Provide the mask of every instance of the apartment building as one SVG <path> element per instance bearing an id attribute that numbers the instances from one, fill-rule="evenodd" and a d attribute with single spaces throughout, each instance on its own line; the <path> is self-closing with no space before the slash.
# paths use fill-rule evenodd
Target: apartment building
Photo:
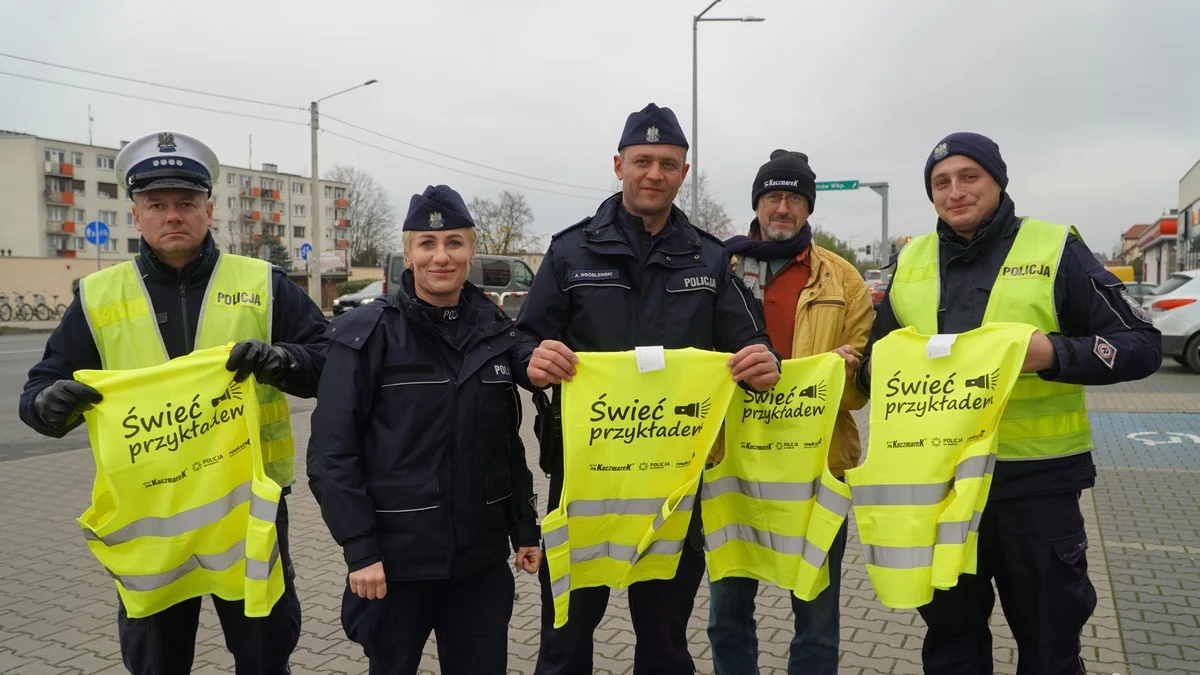
<path id="1" fill-rule="evenodd" d="M 140 237 L 133 221 L 131 203 L 114 174 L 115 159 L 120 150 L 0 131 L 0 251 L 13 257 L 125 260 L 138 251 Z M 293 261 L 293 270 L 303 272 L 302 247 L 312 244 L 313 218 L 319 218 L 324 230 L 323 270 L 334 273 L 348 271 L 349 191 L 348 184 L 321 180 L 321 213 L 312 213 L 311 181 L 299 175 L 280 173 L 275 165 L 263 164 L 261 170 L 224 165 L 213 191 L 214 213 L 213 233 L 219 247 L 227 252 L 266 258 L 274 244 L 282 245 Z M 105 222 L 111 234 L 108 242 L 98 247 L 85 241 L 84 226 L 93 221 Z"/>

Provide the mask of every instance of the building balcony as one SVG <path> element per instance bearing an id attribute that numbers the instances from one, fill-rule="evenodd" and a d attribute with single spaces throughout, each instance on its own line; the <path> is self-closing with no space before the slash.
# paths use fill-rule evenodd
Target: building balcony
<path id="1" fill-rule="evenodd" d="M 343 250 L 348 248 L 348 240 L 344 239 L 337 239 L 335 245 L 337 250 Z"/>
<path id="2" fill-rule="evenodd" d="M 271 220 L 276 223 L 281 222 L 282 215 L 281 212 L 273 212 L 271 215 Z"/>
<path id="3" fill-rule="evenodd" d="M 73 177 L 74 173 L 74 165 L 69 163 L 49 162 L 45 162 L 44 172 L 48 175 L 62 176 L 69 177 Z"/>
<path id="4" fill-rule="evenodd" d="M 47 232 L 53 234 L 74 234 L 76 231 L 76 224 L 72 221 L 47 221 Z"/>
<path id="5" fill-rule="evenodd" d="M 54 192 L 48 190 L 44 191 L 44 196 L 48 202 L 55 204 L 75 204 L 75 196 L 73 192 Z"/>
<path id="6" fill-rule="evenodd" d="M 347 228 L 351 225 L 348 219 L 339 219 L 335 221 L 335 227 L 340 228 Z"/>
<path id="7" fill-rule="evenodd" d="M 51 247 L 49 251 L 50 256 L 60 258 L 75 258 L 77 254 L 75 250 L 64 245 L 57 247 Z"/>
<path id="8" fill-rule="evenodd" d="M 242 210 L 242 216 L 243 220 L 254 221 L 261 221 L 261 211 L 257 210 Z"/>
<path id="9" fill-rule="evenodd" d="M 272 190 L 264 189 L 261 193 L 261 198 L 264 200 L 268 200 L 275 201 L 280 199 L 280 190 Z"/>
<path id="10" fill-rule="evenodd" d="M 348 208 L 350 204 L 349 199 L 345 198 L 334 199 L 336 209 L 337 208 Z"/>

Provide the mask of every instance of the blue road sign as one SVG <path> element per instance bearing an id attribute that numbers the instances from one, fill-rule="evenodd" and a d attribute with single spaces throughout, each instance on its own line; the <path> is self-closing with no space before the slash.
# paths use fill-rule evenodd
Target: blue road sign
<path id="1" fill-rule="evenodd" d="M 85 228 L 85 237 L 88 242 L 94 245 L 101 245 L 107 242 L 110 237 L 110 232 L 108 227 L 103 221 L 92 221 L 87 224 Z"/>
<path id="2" fill-rule="evenodd" d="M 308 243 L 304 243 L 300 248 L 300 255 L 303 260 L 307 260 L 312 250 L 312 246 Z"/>

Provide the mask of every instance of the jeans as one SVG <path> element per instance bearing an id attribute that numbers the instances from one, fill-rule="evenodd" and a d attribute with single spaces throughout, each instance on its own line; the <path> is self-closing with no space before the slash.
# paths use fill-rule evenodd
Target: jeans
<path id="1" fill-rule="evenodd" d="M 788 664 L 788 675 L 837 675 L 839 650 L 839 597 L 841 565 L 846 545 L 847 525 L 843 524 L 829 551 L 830 585 L 811 601 L 803 601 L 790 594 L 794 616 L 795 633 L 792 639 Z M 749 675 L 758 673 L 758 642 L 754 615 L 758 581 L 750 578 L 727 577 L 710 583 L 710 618 L 707 632 L 711 642 L 716 675 Z"/>

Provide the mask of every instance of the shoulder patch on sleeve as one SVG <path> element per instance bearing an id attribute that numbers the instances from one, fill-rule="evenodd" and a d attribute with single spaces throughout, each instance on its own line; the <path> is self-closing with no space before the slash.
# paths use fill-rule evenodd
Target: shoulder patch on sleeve
<path id="1" fill-rule="evenodd" d="M 1153 321 L 1149 314 L 1145 310 L 1130 294 L 1126 288 L 1122 286 L 1119 292 L 1120 296 L 1129 306 L 1134 317 L 1146 324 L 1153 325 Z"/>
<path id="2" fill-rule="evenodd" d="M 327 329 L 330 340 L 339 343 L 356 350 L 364 347 L 375 328 L 386 306 L 384 303 L 372 303 L 371 305 L 361 306 L 334 318 Z"/>
<path id="3" fill-rule="evenodd" d="M 1096 356 L 1108 369 L 1112 370 L 1114 367 L 1117 350 L 1113 345 L 1104 338 L 1100 336 L 1096 336 L 1094 340 L 1094 347 L 1093 352 Z"/>

